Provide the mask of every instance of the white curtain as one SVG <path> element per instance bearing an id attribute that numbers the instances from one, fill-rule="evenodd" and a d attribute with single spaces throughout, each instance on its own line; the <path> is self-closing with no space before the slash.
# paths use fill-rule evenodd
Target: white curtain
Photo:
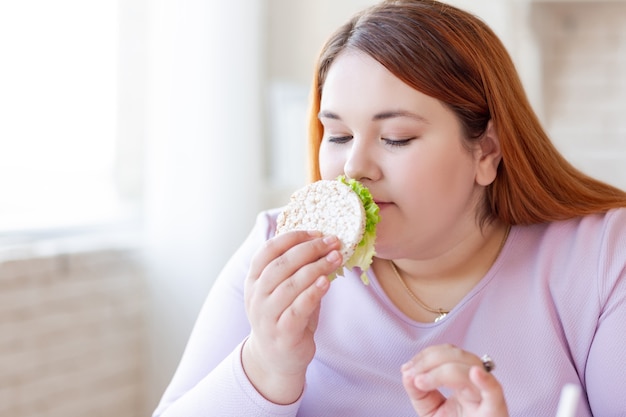
<path id="1" fill-rule="evenodd" d="M 264 47 L 263 36 L 263 1 L 161 0 L 147 3 L 150 8 L 150 24 L 147 90 L 145 201 L 145 243 L 151 301 L 150 311 L 151 341 L 149 403 L 157 401 L 173 373 L 199 309 L 214 279 L 228 258 L 244 238 L 253 223 L 262 191 L 262 87 Z"/>

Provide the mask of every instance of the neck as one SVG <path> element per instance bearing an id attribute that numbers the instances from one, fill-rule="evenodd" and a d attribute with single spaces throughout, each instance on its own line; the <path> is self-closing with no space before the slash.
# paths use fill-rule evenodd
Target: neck
<path id="1" fill-rule="evenodd" d="M 453 241 L 446 250 L 430 258 L 409 258 L 393 260 L 397 266 L 401 270 L 405 279 L 409 281 L 439 284 L 446 282 L 454 283 L 467 280 L 469 276 L 477 275 L 481 278 L 492 266 L 504 243 L 505 236 L 508 231 L 508 226 L 500 223 L 488 225 L 484 230 L 476 229 L 460 236 Z"/>
<path id="2" fill-rule="evenodd" d="M 471 233 L 457 240 L 455 244 L 439 256 L 429 259 L 397 259 L 393 260 L 397 270 L 409 290 L 431 309 L 449 311 L 482 279 L 494 263 L 504 244 L 508 233 L 508 227 L 501 224 L 492 224 L 480 233 Z M 410 317 L 418 321 L 432 322 L 436 315 L 417 306 L 414 299 L 394 276 L 393 269 L 387 261 L 376 259 L 374 263 L 374 269 L 384 289 L 397 306 Z"/>

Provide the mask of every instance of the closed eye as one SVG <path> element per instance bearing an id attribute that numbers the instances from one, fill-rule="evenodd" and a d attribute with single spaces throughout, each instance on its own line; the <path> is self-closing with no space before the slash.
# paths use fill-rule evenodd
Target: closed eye
<path id="1" fill-rule="evenodd" d="M 381 138 L 382 141 L 387 145 L 394 147 L 399 147 L 408 145 L 411 141 L 417 139 L 417 137 L 410 137 L 412 138 L 402 139 L 395 139 Z"/>
<path id="2" fill-rule="evenodd" d="M 329 142 L 339 144 L 343 144 L 349 142 L 352 138 L 352 136 L 331 136 L 327 138 Z"/>

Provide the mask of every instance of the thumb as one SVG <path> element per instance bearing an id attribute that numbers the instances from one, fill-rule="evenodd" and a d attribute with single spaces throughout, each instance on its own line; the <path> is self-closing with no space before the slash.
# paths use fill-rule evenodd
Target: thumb
<path id="1" fill-rule="evenodd" d="M 426 417 L 435 413 L 442 405 L 446 399 L 439 391 L 423 391 L 418 389 L 415 384 L 415 370 L 412 363 L 408 362 L 402 366 L 402 382 L 415 411 L 416 411 L 418 415 Z"/>
<path id="2" fill-rule="evenodd" d="M 481 366 L 475 366 L 470 369 L 470 381 L 479 389 L 481 397 L 481 402 L 480 409 L 482 410 L 484 417 L 495 417 L 508 416 L 508 413 L 505 399 L 502 387 L 493 374 L 486 372 Z"/>

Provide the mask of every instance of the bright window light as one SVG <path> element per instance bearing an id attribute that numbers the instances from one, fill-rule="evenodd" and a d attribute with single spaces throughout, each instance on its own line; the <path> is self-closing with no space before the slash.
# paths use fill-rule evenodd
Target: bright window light
<path id="1" fill-rule="evenodd" d="M 73 227 L 100 222 L 115 216 L 118 209 L 114 173 L 116 153 L 118 26 L 118 6 L 115 0 L 21 0 L 0 2 L 0 132 L 0 232 Z"/>

